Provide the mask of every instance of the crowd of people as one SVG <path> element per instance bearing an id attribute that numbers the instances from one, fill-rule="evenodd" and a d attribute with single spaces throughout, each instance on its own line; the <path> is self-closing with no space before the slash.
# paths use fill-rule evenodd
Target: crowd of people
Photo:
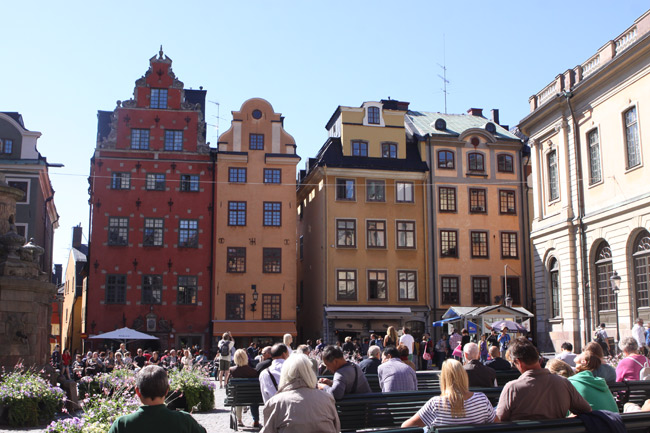
<path id="1" fill-rule="evenodd" d="M 620 422 L 618 407 L 608 385 L 616 381 L 637 380 L 650 373 L 646 339 L 639 341 L 636 334 L 619 342 L 622 357 L 615 368 L 605 362 L 607 355 L 597 335 L 580 353 L 574 353 L 571 343 L 563 343 L 561 353 L 548 361 L 541 356 L 529 338 L 511 337 L 506 328 L 483 335 L 473 341 L 466 329 L 442 337 L 435 343 L 426 335 L 417 343 L 408 329 L 403 327 L 400 334 L 391 326 L 385 336 L 375 335 L 361 343 L 349 337 L 331 346 L 320 340 L 293 347 L 293 337 L 286 334 L 281 342 L 259 348 L 253 341 L 248 347 L 238 349 L 232 334 L 224 333 L 217 346 L 217 353 L 212 361 L 201 350 L 166 351 L 161 355 L 138 349 L 134 358 L 123 346 L 114 353 L 89 352 L 71 363 L 69 353 L 53 355 L 53 362 L 60 362 L 64 372 L 67 364 L 71 373 L 93 374 L 120 366 L 137 369 L 149 375 L 172 368 L 191 368 L 197 365 L 213 365 L 220 387 L 225 387 L 231 378 L 259 378 L 260 390 L 264 404 L 262 425 L 259 406 L 249 406 L 254 428 L 260 428 L 262 432 L 340 431 L 340 426 L 335 403 L 346 395 L 372 393 L 366 375 L 377 375 L 382 392 L 414 391 L 419 387 L 415 370 L 431 368 L 434 363 L 440 368 L 440 395 L 433 397 L 401 427 L 427 427 L 451 424 L 475 424 L 519 420 L 536 420 L 562 418 L 570 413 L 589 420 L 591 411 L 609 411 L 613 423 Z M 496 408 L 492 406 L 486 395 L 469 389 L 497 387 L 497 371 L 517 370 L 521 376 L 503 386 Z M 650 400 L 643 407 L 628 403 L 624 411 L 650 411 Z M 235 414 L 238 425 L 243 428 L 243 407 L 236 407 Z"/>

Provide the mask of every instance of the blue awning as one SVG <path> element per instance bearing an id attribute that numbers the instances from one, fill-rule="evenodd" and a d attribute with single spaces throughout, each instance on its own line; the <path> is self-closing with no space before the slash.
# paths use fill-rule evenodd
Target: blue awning
<path id="1" fill-rule="evenodd" d="M 446 323 L 454 321 L 458 321 L 462 319 L 459 317 L 453 317 L 451 318 L 443 319 L 439 321 L 433 322 L 432 326 L 435 327 L 441 327 Z"/>

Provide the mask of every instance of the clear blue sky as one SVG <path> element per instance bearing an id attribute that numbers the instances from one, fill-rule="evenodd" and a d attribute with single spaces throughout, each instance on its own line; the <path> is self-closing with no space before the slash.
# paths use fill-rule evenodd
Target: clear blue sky
<path id="1" fill-rule="evenodd" d="M 263 97 L 285 116 L 285 129 L 295 137 L 302 160 L 314 156 L 326 138 L 325 124 L 338 105 L 360 106 L 363 102 L 389 97 L 410 102 L 413 109 L 424 111 L 444 111 L 441 75 L 444 34 L 449 84 L 448 113 L 461 113 L 472 107 L 500 109 L 501 123 L 513 126 L 528 113 L 528 98 L 553 80 L 556 75 L 585 61 L 609 40 L 619 35 L 650 7 L 647 1 L 507 1 L 489 2 L 467 1 L 320 1 L 115 1 L 107 2 L 69 1 L 60 2 L 28 1 L 3 2 L 2 10 L 0 111 L 20 111 L 28 129 L 42 131 L 37 148 L 50 162 L 64 163 L 66 167 L 50 170 L 60 222 L 55 241 L 55 262 L 65 264 L 71 243 L 71 227 L 81 222 L 87 237 L 88 219 L 87 175 L 96 140 L 97 110 L 114 110 L 116 101 L 131 98 L 135 81 L 148 69 L 148 59 L 157 53 L 161 44 L 173 63 L 174 72 L 187 88 L 205 87 L 209 100 L 219 103 L 221 119 L 217 119 L 217 104 L 207 104 L 208 140 L 215 144 L 217 121 L 222 132 L 228 128 L 232 112 L 250 97 Z"/>

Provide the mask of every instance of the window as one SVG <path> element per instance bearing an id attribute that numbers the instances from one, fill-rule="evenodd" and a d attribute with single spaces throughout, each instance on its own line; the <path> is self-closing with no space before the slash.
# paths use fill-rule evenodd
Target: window
<path id="1" fill-rule="evenodd" d="M 281 202 L 264 202 L 263 205 L 264 212 L 263 219 L 263 226 L 281 226 Z"/>
<path id="2" fill-rule="evenodd" d="M 264 172 L 264 183 L 280 184 L 281 182 L 281 170 L 279 169 L 266 169 L 265 167 Z"/>
<path id="3" fill-rule="evenodd" d="M 441 257 L 458 257 L 458 241 L 457 237 L 458 235 L 457 231 L 453 230 L 441 230 L 440 233 Z"/>
<path id="4" fill-rule="evenodd" d="M 352 155 L 355 156 L 362 156 L 367 157 L 368 155 L 368 144 L 367 142 L 359 141 L 352 141 Z"/>
<path id="5" fill-rule="evenodd" d="M 164 219 L 160 218 L 145 218 L 144 223 L 144 229 L 143 246 L 163 246 Z"/>
<path id="6" fill-rule="evenodd" d="M 515 191 L 505 190 L 500 190 L 499 193 L 499 205 L 501 214 L 516 214 L 515 197 Z"/>
<path id="7" fill-rule="evenodd" d="M 17 203 L 29 203 L 29 184 L 30 186 L 29 180 L 7 180 L 8 186 L 18 189 L 24 192 L 24 194 L 22 198 L 16 200 Z"/>
<path id="8" fill-rule="evenodd" d="M 280 320 L 281 316 L 281 295 L 271 294 L 264 294 L 262 297 L 262 320 Z"/>
<path id="9" fill-rule="evenodd" d="M 126 275 L 116 274 L 118 275 L 107 275 L 106 284 L 106 304 L 126 304 Z"/>
<path id="10" fill-rule="evenodd" d="M 409 221 L 396 221 L 397 241 L 397 248 L 415 248 L 415 222 Z"/>
<path id="11" fill-rule="evenodd" d="M 356 199 L 355 190 L 355 180 L 351 179 L 336 179 L 336 200 L 346 200 L 353 201 Z"/>
<path id="12" fill-rule="evenodd" d="M 199 192 L 199 175 L 181 175 L 180 190 L 186 192 Z"/>
<path id="13" fill-rule="evenodd" d="M 149 149 L 150 133 L 149 129 L 131 129 L 131 149 L 141 150 L 145 150 Z"/>
<path id="14" fill-rule="evenodd" d="M 263 150 L 264 148 L 264 135 L 262 134 L 250 134 L 250 138 L 249 149 L 252 150 Z"/>
<path id="15" fill-rule="evenodd" d="M 142 304 L 158 304 L 162 303 L 162 275 L 144 275 L 142 282 Z"/>
<path id="16" fill-rule="evenodd" d="M 468 165 L 469 171 L 485 171 L 484 160 L 484 155 L 480 153 L 474 152 L 470 152 L 468 155 Z"/>
<path id="17" fill-rule="evenodd" d="M 439 212 L 456 212 L 456 192 L 455 188 L 445 187 L 440 187 L 438 191 L 439 201 Z"/>
<path id="18" fill-rule="evenodd" d="M 497 158 L 497 168 L 499 172 L 513 173 L 514 171 L 513 160 L 513 156 L 508 154 L 500 154 Z"/>
<path id="19" fill-rule="evenodd" d="M 594 184 L 599 182 L 602 180 L 601 173 L 600 157 L 599 142 L 599 135 L 597 129 L 588 133 L 589 158 L 590 166 L 590 184 Z"/>
<path id="20" fill-rule="evenodd" d="M 179 225 L 179 247 L 196 248 L 198 247 L 198 220 L 180 220 Z"/>
<path id="21" fill-rule="evenodd" d="M 441 277 L 442 299 L 442 304 L 459 304 L 459 277 Z"/>
<path id="22" fill-rule="evenodd" d="M 113 245 L 124 246 L 128 245 L 129 218 L 123 217 L 109 217 L 108 240 L 108 245 Z"/>
<path id="23" fill-rule="evenodd" d="M 225 305 L 226 309 L 226 320 L 245 320 L 245 294 L 226 294 L 226 301 Z"/>
<path id="24" fill-rule="evenodd" d="M 246 272 L 246 247 L 227 247 L 227 266 L 226 271 L 229 273 L 242 273 Z"/>
<path id="25" fill-rule="evenodd" d="M 164 89 L 152 88 L 151 91 L 150 108 L 163 109 L 167 109 L 168 89 Z"/>
<path id="26" fill-rule="evenodd" d="M 263 248 L 263 273 L 281 273 L 281 248 Z"/>
<path id="27" fill-rule="evenodd" d="M 387 272 L 385 271 L 370 270 L 368 273 L 368 298 L 372 300 L 387 300 Z"/>
<path id="28" fill-rule="evenodd" d="M 633 258 L 634 274 L 634 290 L 637 309 L 642 308 L 646 308 L 650 306 L 649 297 L 650 293 L 650 289 L 649 285 L 650 281 L 650 232 L 643 230 L 637 237 L 634 242 Z"/>
<path id="29" fill-rule="evenodd" d="M 228 226 L 246 226 L 246 202 L 234 201 L 228 201 Z"/>
<path id="30" fill-rule="evenodd" d="M 246 168 L 242 168 L 230 167 L 229 170 L 229 182 L 234 183 L 246 183 L 247 181 L 247 170 Z"/>
<path id="31" fill-rule="evenodd" d="M 396 182 L 396 202 L 414 202 L 414 184 L 410 182 Z"/>
<path id="32" fill-rule="evenodd" d="M 417 300 L 417 273 L 414 271 L 397 271 L 398 276 L 399 298 L 401 300 Z"/>
<path id="33" fill-rule="evenodd" d="M 11 154 L 13 150 L 13 140 L 11 139 L 0 139 L 0 147 L 1 153 L 6 154 Z"/>
<path id="34" fill-rule="evenodd" d="M 521 305 L 520 282 L 519 277 L 507 277 L 507 285 L 505 288 L 505 295 L 510 297 L 514 305 Z M 502 282 L 503 284 L 503 277 Z"/>
<path id="35" fill-rule="evenodd" d="M 557 150 L 553 150 L 548 153 L 547 157 L 548 173 L 548 180 L 549 196 L 550 202 L 559 198 L 559 182 L 558 177 L 557 154 Z"/>
<path id="36" fill-rule="evenodd" d="M 366 197 L 367 201 L 381 202 L 385 202 L 385 181 L 381 180 L 367 180 L 366 187 Z"/>
<path id="37" fill-rule="evenodd" d="M 367 222 L 367 248 L 386 248 L 386 221 L 381 221 L 371 220 Z"/>
<path id="38" fill-rule="evenodd" d="M 614 311 L 616 306 L 615 296 L 612 289 L 610 279 L 613 272 L 611 250 L 607 242 L 602 242 L 597 251 L 595 264 L 596 272 L 597 302 L 599 314 L 604 311 Z M 598 323 L 606 322 L 607 321 L 599 317 Z"/>
<path id="39" fill-rule="evenodd" d="M 397 144 L 391 143 L 383 143 L 382 146 L 382 158 L 397 158 Z"/>
<path id="40" fill-rule="evenodd" d="M 126 189 L 130 189 L 130 173 L 117 172 L 113 172 L 111 179 L 111 189 L 117 189 L 115 190 Z"/>
<path id="41" fill-rule="evenodd" d="M 488 305 L 490 297 L 490 282 L 489 277 L 472 277 L 472 299 L 474 305 Z"/>
<path id="42" fill-rule="evenodd" d="M 487 232 L 483 231 L 471 231 L 471 257 L 483 257 L 488 258 Z"/>
<path id="43" fill-rule="evenodd" d="M 339 219 L 336 220 L 337 232 L 337 247 L 356 247 L 356 220 Z"/>
<path id="44" fill-rule="evenodd" d="M 165 174 L 146 173 L 145 184 L 146 190 L 165 191 Z"/>
<path id="45" fill-rule="evenodd" d="M 357 270 L 337 270 L 337 300 L 352 300 L 356 299 L 357 295 Z"/>
<path id="46" fill-rule="evenodd" d="M 303 260 L 304 258 L 304 236 L 301 235 L 299 239 L 299 256 L 300 260 Z"/>
<path id="47" fill-rule="evenodd" d="M 197 276 L 178 276 L 178 283 L 177 304 L 182 305 L 192 305 L 197 303 Z"/>
<path id="48" fill-rule="evenodd" d="M 639 140 L 637 118 L 636 107 L 633 107 L 624 113 L 625 127 L 625 132 L 627 159 L 627 168 L 631 168 L 641 164 L 641 160 Z"/>
<path id="49" fill-rule="evenodd" d="M 560 308 L 560 298 L 559 275 L 559 262 L 554 258 L 552 258 L 549 264 L 550 281 L 551 301 L 551 316 L 552 318 L 560 316 L 561 313 Z"/>
<path id="50" fill-rule="evenodd" d="M 455 167 L 454 153 L 451 151 L 445 150 L 441 150 L 437 152 L 438 157 L 437 164 L 438 168 L 445 169 L 454 169 Z"/>
<path id="51" fill-rule="evenodd" d="M 486 190 L 482 189 L 478 189 L 470 188 L 469 192 L 470 196 L 470 207 L 469 209 L 470 213 L 487 213 Z"/>
<path id="52" fill-rule="evenodd" d="M 380 117 L 379 108 L 377 107 L 368 107 L 367 111 L 368 117 L 368 123 L 371 124 L 380 124 Z"/>
<path id="53" fill-rule="evenodd" d="M 517 233 L 507 232 L 502 232 L 501 235 L 501 250 L 502 258 L 518 258 Z"/>
<path id="54" fill-rule="evenodd" d="M 166 130 L 164 138 L 164 150 L 169 151 L 183 151 L 183 130 Z"/>

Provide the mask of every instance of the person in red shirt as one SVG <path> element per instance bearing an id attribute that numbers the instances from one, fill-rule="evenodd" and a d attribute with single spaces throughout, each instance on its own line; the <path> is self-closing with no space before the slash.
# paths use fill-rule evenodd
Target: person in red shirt
<path id="1" fill-rule="evenodd" d="M 62 355 L 62 374 L 69 380 L 71 380 L 70 369 L 71 364 L 72 362 L 72 358 L 69 349 L 65 349 Z"/>

